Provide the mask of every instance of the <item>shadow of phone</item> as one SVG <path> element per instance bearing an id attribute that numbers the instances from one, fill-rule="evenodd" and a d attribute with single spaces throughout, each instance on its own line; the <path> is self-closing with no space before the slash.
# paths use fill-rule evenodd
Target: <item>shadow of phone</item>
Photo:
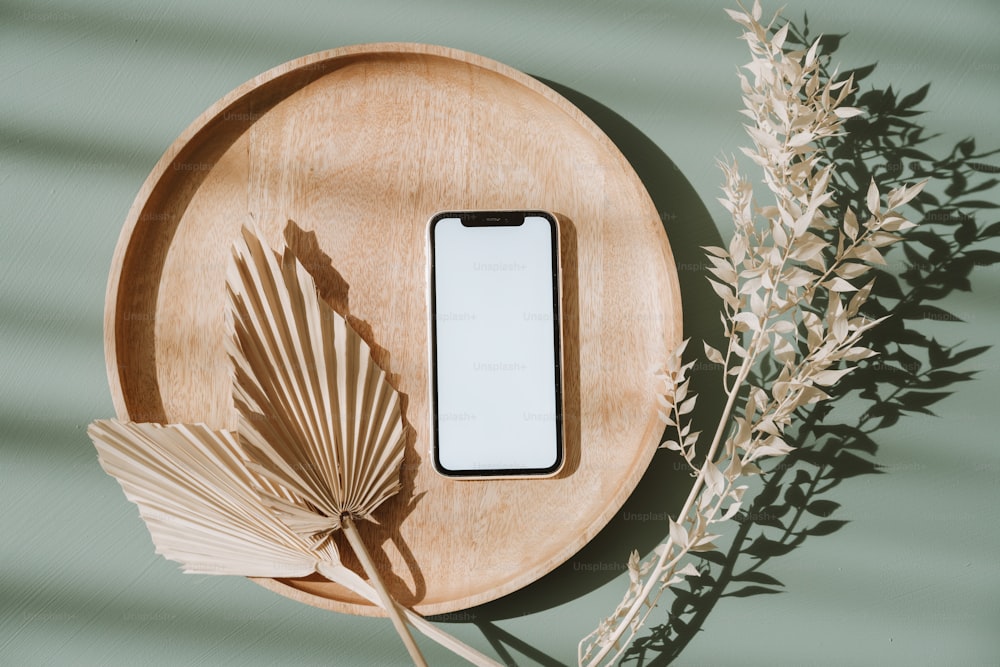
<path id="1" fill-rule="evenodd" d="M 562 478 L 570 476 L 578 469 L 581 459 L 581 398 L 580 394 L 579 309 L 578 257 L 576 228 L 572 220 L 557 212 L 553 212 L 559 224 L 561 264 L 562 297 L 561 301 L 562 381 L 562 429 L 565 460 L 562 469 L 555 477 Z"/>

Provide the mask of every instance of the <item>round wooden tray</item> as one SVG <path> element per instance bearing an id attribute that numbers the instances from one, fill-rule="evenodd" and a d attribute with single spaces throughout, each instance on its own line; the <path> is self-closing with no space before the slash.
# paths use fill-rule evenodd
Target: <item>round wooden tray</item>
<path id="1" fill-rule="evenodd" d="M 167 150 L 140 190 L 118 242 L 109 281 L 105 318 L 107 365 L 117 416 L 135 421 L 202 422 L 216 428 L 234 428 L 229 366 L 223 345 L 226 262 L 242 224 L 254 219 L 275 248 L 283 236 L 312 272 L 325 299 L 350 317 L 361 333 L 388 353 L 381 360 L 406 398 L 405 415 L 414 432 L 403 465 L 404 491 L 378 509 L 379 523 L 360 526 L 396 598 L 424 614 L 448 613 L 480 604 L 520 588 L 564 562 L 597 533 L 620 508 L 646 469 L 662 432 L 656 409 L 654 372 L 680 337 L 680 302 L 675 264 L 657 211 L 633 169 L 612 142 L 579 109 L 531 77 L 486 58 L 441 47 L 396 43 L 347 47 L 307 56 L 266 72 L 226 96 L 198 118 Z M 435 474 L 428 451 L 428 378 L 425 228 L 430 215 L 442 209 L 546 209 L 560 216 L 563 230 L 566 467 L 553 479 L 456 481 Z M 346 590 L 317 576 L 292 580 L 256 580 L 270 589 L 312 605 L 355 614 L 378 615 L 380 611 Z M 342 549 L 346 564 L 353 564 L 350 548 Z"/>

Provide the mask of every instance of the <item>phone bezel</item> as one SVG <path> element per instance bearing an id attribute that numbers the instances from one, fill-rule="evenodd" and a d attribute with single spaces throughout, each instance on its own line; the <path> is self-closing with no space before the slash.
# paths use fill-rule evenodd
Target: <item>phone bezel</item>
<path id="1" fill-rule="evenodd" d="M 429 377 L 430 443 L 431 456 L 435 470 L 446 477 L 462 479 L 505 478 L 542 478 L 554 476 L 561 470 L 565 461 L 565 449 L 563 423 L 563 366 L 562 289 L 560 233 L 558 218 L 545 210 L 525 209 L 521 210 L 463 210 L 438 212 L 429 219 L 427 226 L 427 269 Z M 437 357 L 436 279 L 434 229 L 439 220 L 457 218 L 467 227 L 500 226 L 520 226 L 527 217 L 541 217 L 549 222 L 551 237 L 552 313 L 555 371 L 554 384 L 555 394 L 556 452 L 554 464 L 544 468 L 482 468 L 454 470 L 446 467 L 440 462 L 437 406 L 438 386 Z"/>

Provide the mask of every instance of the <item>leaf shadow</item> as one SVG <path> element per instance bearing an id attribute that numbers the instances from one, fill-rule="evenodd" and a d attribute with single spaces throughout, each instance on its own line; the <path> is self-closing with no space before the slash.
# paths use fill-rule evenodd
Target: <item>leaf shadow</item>
<path id="1" fill-rule="evenodd" d="M 779 594 L 784 584 L 765 569 L 809 539 L 833 534 L 849 522 L 836 516 L 841 506 L 834 498 L 838 485 L 853 477 L 886 473 L 877 460 L 879 431 L 892 426 L 909 413 L 933 414 L 932 407 L 951 393 L 958 384 L 974 379 L 975 371 L 964 370 L 962 365 L 984 353 L 989 347 L 941 343 L 935 336 L 941 323 L 961 323 L 964 317 L 947 309 L 947 298 L 958 292 L 970 292 L 972 272 L 1000 264 L 1000 252 L 986 248 L 1000 237 L 997 218 L 998 150 L 980 151 L 972 137 L 962 140 L 944 155 L 931 155 L 928 145 L 933 136 L 918 121 L 922 112 L 917 108 L 929 91 L 930 83 L 902 96 L 890 86 L 856 92 L 846 104 L 864 109 L 867 114 L 847 121 L 845 134 L 830 140 L 826 146 L 838 171 L 832 186 L 835 201 L 862 214 L 866 187 L 873 176 L 882 191 L 928 178 L 928 186 L 912 204 L 911 218 L 919 223 L 876 270 L 876 283 L 864 310 L 870 318 L 889 316 L 865 341 L 878 355 L 839 382 L 833 399 L 799 414 L 798 427 L 787 439 L 796 449 L 763 472 L 761 489 L 748 510 L 737 515 L 738 527 L 727 550 L 698 554 L 698 575 L 675 587 L 666 621 L 639 638 L 622 658 L 622 664 L 649 666 L 670 664 L 697 635 L 711 612 L 723 599 Z M 863 404 L 854 423 L 825 422 L 837 401 L 849 396 Z M 806 16 L 799 27 L 792 23 L 785 49 L 805 49 L 812 43 Z M 829 35 L 821 38 L 825 67 L 845 36 Z M 853 75 L 857 85 L 877 69 L 874 64 L 840 74 L 838 79 Z"/>
<path id="2" fill-rule="evenodd" d="M 519 664 L 509 648 L 519 652 L 531 660 L 533 664 L 540 665 L 544 667 L 568 667 L 567 663 L 562 662 L 532 646 L 504 629 L 489 621 L 483 620 L 475 623 L 484 636 L 498 655 L 503 664 L 512 667 Z"/>

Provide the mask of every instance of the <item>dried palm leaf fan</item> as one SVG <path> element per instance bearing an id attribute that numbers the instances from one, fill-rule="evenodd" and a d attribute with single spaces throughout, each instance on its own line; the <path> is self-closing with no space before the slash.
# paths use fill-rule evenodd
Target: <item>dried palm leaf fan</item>
<path id="1" fill-rule="evenodd" d="M 234 367 L 234 396 L 242 441 L 254 471 L 285 493 L 267 493 L 265 499 L 290 528 L 306 538 L 325 539 L 335 530 L 342 529 L 378 592 L 383 605 L 415 661 L 424 662 L 394 601 L 388 594 L 354 525 L 354 519 L 368 519 L 378 506 L 400 489 L 399 470 L 404 451 L 404 427 L 397 393 L 371 357 L 371 350 L 354 330 L 319 297 L 313 278 L 287 248 L 277 256 L 257 237 L 244 228 L 243 241 L 237 244 L 227 280 L 232 330 L 226 344 Z"/>
<path id="2" fill-rule="evenodd" d="M 275 253 L 255 234 L 245 229 L 235 247 L 228 277 L 230 338 L 226 342 L 234 370 L 233 394 L 239 418 L 238 434 L 197 425 L 163 425 L 97 420 L 88 429 L 105 471 L 118 479 L 130 501 L 137 503 L 159 553 L 182 564 L 186 572 L 268 577 L 298 577 L 316 572 L 385 608 L 416 664 L 425 664 L 406 623 L 477 665 L 498 664 L 393 601 L 355 527 L 356 520 L 373 520 L 372 512 L 397 491 L 406 434 L 398 396 L 356 332 L 320 298 L 312 278 L 287 247 Z M 343 565 L 331 533 L 341 529 L 368 575 L 368 582 Z"/>

